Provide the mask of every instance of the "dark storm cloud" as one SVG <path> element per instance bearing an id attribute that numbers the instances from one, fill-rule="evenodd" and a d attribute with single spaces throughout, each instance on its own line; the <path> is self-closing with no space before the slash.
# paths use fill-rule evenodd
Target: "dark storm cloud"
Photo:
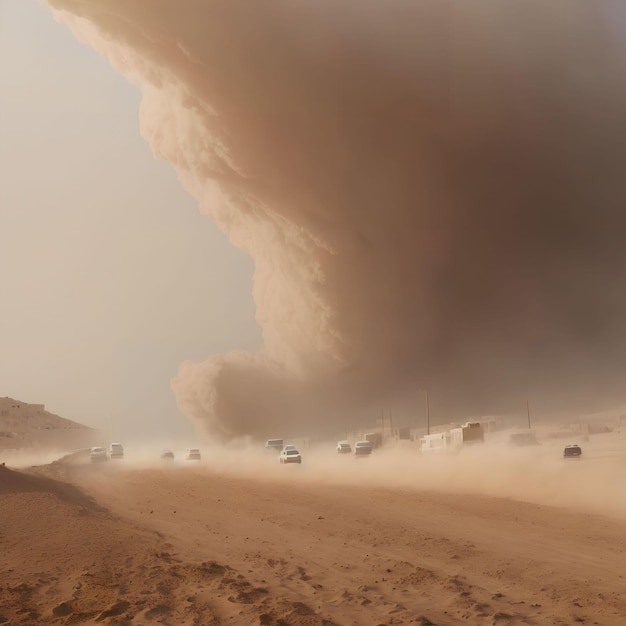
<path id="1" fill-rule="evenodd" d="M 624 18 L 611 3 L 516 1 L 357 1 L 47 0 L 63 20 L 143 88 L 142 127 L 156 154 L 170 161 L 202 208 L 256 263 L 254 296 L 264 334 L 263 353 L 216 356 L 201 364 L 184 364 L 173 384 L 181 408 L 211 430 L 231 434 L 333 425 L 338 415 L 353 415 L 429 387 L 450 415 L 498 410 L 530 395 L 551 402 L 616 400 L 624 373 L 626 303 L 624 271 L 626 128 L 625 49 L 615 24 Z"/>

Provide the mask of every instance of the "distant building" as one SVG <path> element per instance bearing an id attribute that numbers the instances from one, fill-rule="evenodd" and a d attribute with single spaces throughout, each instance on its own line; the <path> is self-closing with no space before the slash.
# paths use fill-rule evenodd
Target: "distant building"
<path id="1" fill-rule="evenodd" d="M 441 432 L 439 433 L 430 434 L 423 436 L 420 440 L 420 452 L 425 454 L 440 453 L 447 452 L 449 445 L 449 438 L 445 432 Z"/>
<path id="2" fill-rule="evenodd" d="M 428 454 L 458 450 L 468 444 L 482 443 L 484 440 L 484 432 L 483 425 L 479 422 L 466 422 L 465 424 L 453 428 L 449 428 L 440 432 L 423 436 L 420 440 L 420 452 Z"/>

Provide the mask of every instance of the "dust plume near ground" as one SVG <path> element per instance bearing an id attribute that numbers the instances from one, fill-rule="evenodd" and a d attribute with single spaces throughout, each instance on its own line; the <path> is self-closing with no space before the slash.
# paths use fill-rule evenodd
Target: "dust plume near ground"
<path id="1" fill-rule="evenodd" d="M 201 0 L 47 0 L 56 16 L 142 89 L 141 129 L 156 155 L 171 162 L 201 208 L 255 263 L 254 298 L 264 341 L 262 353 L 214 355 L 202 363 L 184 363 L 172 383 L 180 408 L 209 431 L 233 436 L 287 424 L 331 424 L 338 413 L 350 420 L 365 408 L 400 398 L 411 403 L 418 387 L 436 391 L 450 414 L 483 414 L 506 409 L 531 394 L 555 406 L 612 402 L 619 396 L 626 348 L 623 233 L 626 222 L 623 176 L 626 90 L 624 66 L 625 43 L 616 25 L 625 18 L 618 3 L 573 1 L 557 7 L 538 0 L 523 2 L 429 0 L 224 2 Z"/>
<path id="2" fill-rule="evenodd" d="M 266 450 L 261 442 L 238 438 L 223 446 L 213 441 L 145 441 L 126 444 L 124 460 L 112 460 L 102 465 L 89 463 L 89 450 L 81 450 L 66 454 L 36 452 L 27 450 L 4 454 L 3 458 L 11 467 L 25 469 L 35 465 L 49 464 L 53 470 L 87 474 L 92 481 L 105 484 L 120 472 L 152 470 L 172 472 L 192 472 L 209 477 L 235 478 L 288 486 L 286 488 L 328 486 L 346 489 L 390 489 L 411 493 L 433 493 L 457 496 L 463 495 L 501 498 L 541 505 L 560 507 L 583 513 L 602 515 L 626 520 L 626 503 L 623 497 L 623 486 L 626 480 L 626 432 L 616 430 L 594 435 L 584 442 L 579 435 L 571 436 L 583 448 L 581 459 L 563 459 L 563 447 L 570 440 L 544 438 L 535 445 L 518 447 L 509 443 L 510 431 L 502 431 L 484 443 L 466 447 L 454 453 L 420 454 L 418 442 L 388 440 L 368 458 L 357 458 L 352 454 L 337 454 L 334 441 L 316 442 L 296 438 L 284 440 L 298 447 L 303 459 L 301 466 L 280 465 L 278 452 Z M 201 453 L 201 461 L 189 461 L 185 459 L 188 447 L 197 447 Z M 173 452 L 174 460 L 163 460 L 161 452 L 165 447 Z"/>
<path id="3" fill-rule="evenodd" d="M 598 623 L 604 626 L 622 626 L 626 605 L 623 591 L 626 515 L 622 494 L 626 471 L 625 433 L 607 432 L 590 436 L 579 459 L 563 459 L 563 441 L 545 442 L 533 447 L 515 448 L 493 442 L 462 451 L 459 455 L 418 456 L 415 447 L 386 444 L 365 458 L 337 454 L 330 445 L 302 445 L 303 465 L 281 466 L 276 455 L 242 441 L 221 447 L 201 446 L 202 461 L 187 462 L 176 444 L 174 460 L 164 460 L 148 445 L 126 447 L 124 458 L 95 463 L 77 451 L 48 464 L 21 468 L 0 465 L 0 544 L 3 556 L 0 566 L 0 621 L 21 626 L 56 624 L 176 624 L 182 626 L 242 624 L 273 626 L 326 626 L 422 624 L 428 626 Z"/>
<path id="4" fill-rule="evenodd" d="M 333 444 L 298 445 L 303 457 L 302 467 L 282 467 L 277 461 L 276 455 L 268 454 L 257 445 L 238 449 L 207 447 L 204 451 L 205 460 L 200 467 L 209 472 L 258 480 L 285 481 L 289 484 L 334 485 L 346 488 L 386 488 L 414 492 L 497 497 L 537 504 L 562 507 L 582 512 L 612 516 L 626 520 L 626 503 L 622 495 L 626 472 L 626 433 L 611 433 L 594 436 L 591 441 L 582 443 L 583 457 L 572 462 L 563 458 L 563 440 L 544 441 L 539 445 L 519 448 L 509 445 L 504 439 L 466 448 L 457 454 L 420 455 L 415 442 L 397 442 L 376 450 L 368 459 L 355 458 L 351 455 L 338 455 Z"/>

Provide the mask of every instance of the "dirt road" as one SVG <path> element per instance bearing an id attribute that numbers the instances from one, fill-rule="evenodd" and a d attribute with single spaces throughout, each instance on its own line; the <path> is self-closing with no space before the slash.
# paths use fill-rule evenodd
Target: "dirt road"
<path id="1" fill-rule="evenodd" d="M 180 603 L 206 607 L 187 623 L 376 625 L 381 624 L 521 624 L 568 625 L 579 623 L 622 626 L 626 615 L 626 521 L 499 498 L 376 487 L 323 484 L 301 480 L 298 467 L 286 467 L 284 474 L 273 479 L 230 476 L 203 466 L 132 469 L 110 463 L 105 467 L 77 466 L 42 470 L 79 486 L 106 510 L 117 533 L 116 545 L 133 557 L 137 543 L 153 540 L 161 547 L 141 566 L 155 578 L 142 592 L 127 581 L 129 603 L 125 620 L 133 613 L 132 625 L 154 623 L 156 615 L 138 611 L 133 598 L 161 593 L 158 624 L 181 624 Z M 124 623 L 120 617 L 108 617 L 109 623 Z M 122 567 L 117 576 L 132 578 Z"/>

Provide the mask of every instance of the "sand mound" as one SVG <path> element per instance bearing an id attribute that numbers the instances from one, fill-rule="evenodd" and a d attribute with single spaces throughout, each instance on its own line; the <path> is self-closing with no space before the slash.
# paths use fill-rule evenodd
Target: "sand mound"
<path id="1" fill-rule="evenodd" d="M 42 474 L 55 471 L 61 474 L 59 467 L 43 466 L 22 473 L 1 465 L 0 473 L 0 624 L 27 626 L 57 624 L 170 624 L 178 626 L 214 626 L 229 618 L 229 623 L 251 623 L 288 626 L 333 624 L 302 602 L 271 597 L 264 585 L 254 584 L 242 572 L 213 560 L 201 560 L 203 554 L 181 555 L 172 541 L 165 533 L 119 516 L 99 504 L 77 486 Z M 78 472 L 92 481 L 94 474 Z"/>
<path id="2" fill-rule="evenodd" d="M 98 507 L 93 499 L 76 486 L 47 477 L 9 469 L 3 463 L 0 467 L 0 495 L 36 492 L 55 496 L 67 503 L 89 509 L 97 509 Z"/>

